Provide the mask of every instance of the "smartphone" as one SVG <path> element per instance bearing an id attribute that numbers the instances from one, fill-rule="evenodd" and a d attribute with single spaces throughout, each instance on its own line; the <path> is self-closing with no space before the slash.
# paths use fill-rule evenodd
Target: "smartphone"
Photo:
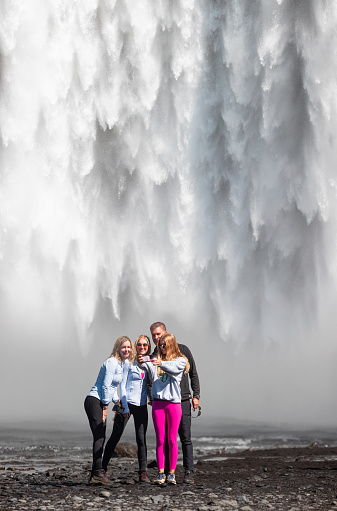
<path id="1" fill-rule="evenodd" d="M 146 355 L 142 357 L 143 362 L 152 362 L 157 359 L 155 358 L 157 357 L 151 358 L 150 356 Z"/>
<path id="2" fill-rule="evenodd" d="M 123 414 L 124 412 L 124 407 L 123 407 L 119 405 L 121 404 L 117 403 L 113 406 L 112 411 L 118 412 L 117 413 Z"/>

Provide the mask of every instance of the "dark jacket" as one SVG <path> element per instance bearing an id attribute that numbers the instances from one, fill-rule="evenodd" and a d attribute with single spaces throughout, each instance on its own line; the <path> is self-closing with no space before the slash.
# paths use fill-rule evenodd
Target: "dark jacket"
<path id="1" fill-rule="evenodd" d="M 188 347 L 182 344 L 178 344 L 179 349 L 182 354 L 186 356 L 190 365 L 189 373 L 185 374 L 184 372 L 180 385 L 181 389 L 181 400 L 184 401 L 190 399 L 191 397 L 199 399 L 200 397 L 200 386 L 199 379 L 195 362 L 191 352 Z M 157 346 L 151 355 L 152 357 L 157 355 Z M 192 394 L 191 396 L 191 392 L 189 382 L 191 383 Z"/>

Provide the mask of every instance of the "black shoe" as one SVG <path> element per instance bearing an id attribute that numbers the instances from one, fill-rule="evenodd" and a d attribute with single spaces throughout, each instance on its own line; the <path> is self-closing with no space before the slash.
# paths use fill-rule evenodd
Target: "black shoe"
<path id="1" fill-rule="evenodd" d="M 89 484 L 96 485 L 107 485 L 112 484 L 110 480 L 107 476 L 105 470 L 101 469 L 96 469 L 92 474 L 89 481 Z"/>
<path id="2" fill-rule="evenodd" d="M 142 483 L 149 483 L 151 482 L 147 475 L 146 471 L 144 471 L 139 473 L 139 482 Z"/>
<path id="3" fill-rule="evenodd" d="M 192 471 L 185 471 L 185 473 L 183 483 L 186 484 L 194 484 L 194 472 Z"/>

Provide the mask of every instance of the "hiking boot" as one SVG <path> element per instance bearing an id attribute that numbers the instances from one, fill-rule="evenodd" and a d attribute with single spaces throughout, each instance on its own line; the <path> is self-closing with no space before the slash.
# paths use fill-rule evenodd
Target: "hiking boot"
<path id="1" fill-rule="evenodd" d="M 142 471 L 144 472 L 140 472 L 139 477 L 139 482 L 142 483 L 150 483 L 150 480 L 147 475 L 146 471 Z"/>
<path id="2" fill-rule="evenodd" d="M 173 473 L 169 473 L 167 477 L 167 483 L 172 485 L 176 485 L 176 483 L 175 474 Z"/>
<path id="3" fill-rule="evenodd" d="M 192 471 L 185 471 L 185 473 L 183 483 L 186 484 L 194 484 L 194 472 Z"/>
<path id="4" fill-rule="evenodd" d="M 166 477 L 164 473 L 158 473 L 158 474 L 155 480 L 154 481 L 155 484 L 161 485 L 165 483 Z"/>
<path id="5" fill-rule="evenodd" d="M 90 477 L 89 484 L 96 485 L 107 485 L 111 484 L 111 482 L 107 476 L 105 470 L 101 469 L 96 469 Z"/>

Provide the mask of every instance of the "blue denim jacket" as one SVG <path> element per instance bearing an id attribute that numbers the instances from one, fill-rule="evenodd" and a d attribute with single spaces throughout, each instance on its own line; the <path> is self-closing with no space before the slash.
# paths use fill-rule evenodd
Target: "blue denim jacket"
<path id="1" fill-rule="evenodd" d="M 146 370 L 143 378 L 142 378 L 140 369 L 136 361 L 129 365 L 129 370 L 124 373 L 120 388 L 121 394 L 122 405 L 124 408 L 124 413 L 129 413 L 128 403 L 138 406 L 146 405 L 148 396 L 147 383 L 147 372 Z"/>

